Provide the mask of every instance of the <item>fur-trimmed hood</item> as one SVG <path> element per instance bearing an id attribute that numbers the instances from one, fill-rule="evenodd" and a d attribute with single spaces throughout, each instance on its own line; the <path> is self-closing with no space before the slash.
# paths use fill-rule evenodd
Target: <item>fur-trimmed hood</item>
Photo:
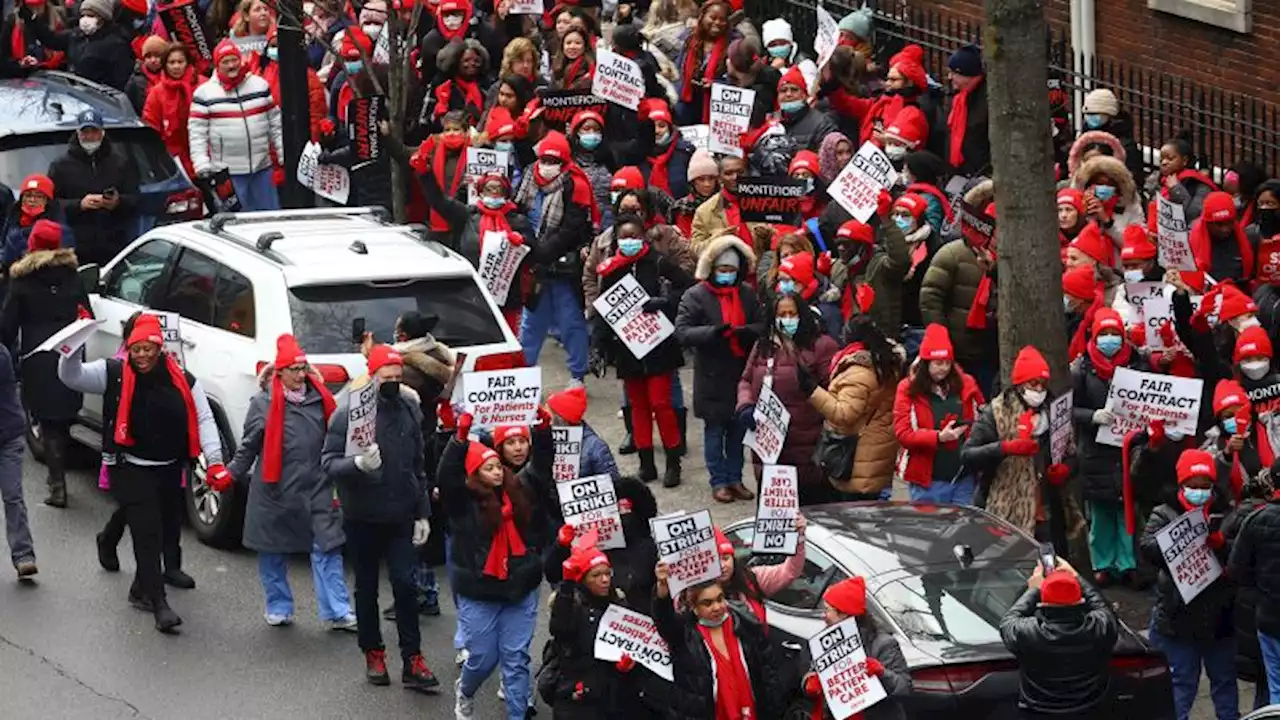
<path id="1" fill-rule="evenodd" d="M 699 280 L 705 280 L 710 277 L 714 269 L 713 265 L 716 258 L 725 251 L 731 249 L 736 250 L 745 262 L 745 267 L 739 268 L 739 277 L 745 277 L 754 272 L 757 260 L 754 251 L 738 237 L 733 235 L 722 235 L 709 241 L 699 255 L 695 271 L 695 278 Z"/>
<path id="2" fill-rule="evenodd" d="M 1072 174 L 1071 183 L 1072 187 L 1083 192 L 1087 189 L 1092 178 L 1100 174 L 1104 174 L 1116 181 L 1120 195 L 1120 204 L 1124 207 L 1131 207 L 1138 204 L 1137 190 L 1134 178 L 1122 160 L 1104 155 L 1099 155 L 1081 164 Z"/>
<path id="3" fill-rule="evenodd" d="M 14 278 L 26 276 L 46 267 L 67 267 L 74 270 L 78 269 L 78 261 L 74 250 L 69 248 L 62 248 L 55 250 L 42 250 L 29 252 L 10 267 L 10 276 Z"/>
<path id="4" fill-rule="evenodd" d="M 1126 163 L 1127 153 L 1119 139 L 1111 133 L 1099 130 L 1094 130 L 1083 133 L 1073 143 L 1069 151 L 1068 160 L 1068 173 L 1073 176 L 1081 163 L 1081 157 L 1087 147 L 1099 144 L 1108 146 L 1111 151 L 1111 156 L 1123 163 Z"/>
<path id="5" fill-rule="evenodd" d="M 994 202 L 994 182 L 990 179 L 986 179 L 974 185 L 966 190 L 964 194 L 964 201 L 975 208 L 980 211 L 984 210 L 987 204 Z"/>
<path id="6" fill-rule="evenodd" d="M 455 355 L 446 345 L 437 341 L 430 336 L 392 344 L 393 348 L 400 353 L 405 364 L 445 385 L 448 384 L 454 373 Z"/>

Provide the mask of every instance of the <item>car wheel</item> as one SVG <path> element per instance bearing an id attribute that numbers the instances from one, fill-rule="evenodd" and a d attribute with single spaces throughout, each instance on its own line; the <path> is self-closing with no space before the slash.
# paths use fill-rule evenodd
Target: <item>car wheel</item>
<path id="1" fill-rule="evenodd" d="M 38 462 L 44 463 L 45 453 L 43 438 L 40 428 L 38 424 L 29 412 L 27 412 L 25 434 L 26 443 L 34 459 Z"/>
<path id="2" fill-rule="evenodd" d="M 226 492 L 216 492 L 206 482 L 208 462 L 202 452 L 187 474 L 186 495 L 188 520 L 200 541 L 210 546 L 227 549 L 236 547 L 240 544 L 247 488 L 235 485 Z M 224 458 L 229 458 L 234 449 L 220 411 L 215 409 Z"/>

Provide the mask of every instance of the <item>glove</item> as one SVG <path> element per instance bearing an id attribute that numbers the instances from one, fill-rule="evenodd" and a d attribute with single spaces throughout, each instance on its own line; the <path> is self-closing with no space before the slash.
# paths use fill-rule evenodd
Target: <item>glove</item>
<path id="1" fill-rule="evenodd" d="M 891 209 L 893 200 L 891 194 L 886 190 L 881 190 L 877 202 L 877 214 L 882 217 L 888 215 Z"/>
<path id="2" fill-rule="evenodd" d="M 616 671 L 623 673 L 628 673 L 635 667 L 636 663 L 634 659 L 628 654 L 624 653 L 615 664 Z"/>
<path id="3" fill-rule="evenodd" d="M 412 537 L 412 545 L 419 547 L 425 544 L 428 540 L 430 533 L 430 524 L 428 519 L 419 519 L 414 521 Z"/>
<path id="4" fill-rule="evenodd" d="M 666 299 L 661 297 L 652 297 L 643 304 L 643 311 L 647 313 L 656 313 L 664 310 L 666 306 Z"/>
<path id="5" fill-rule="evenodd" d="M 1161 419 L 1156 419 L 1151 422 L 1148 432 L 1148 443 L 1151 448 L 1155 449 L 1160 447 L 1166 441 L 1165 422 Z"/>
<path id="6" fill-rule="evenodd" d="M 319 132 L 322 137 L 328 137 L 334 135 L 336 128 L 333 119 L 327 117 L 322 119 L 318 123 L 318 128 Z"/>
<path id="7" fill-rule="evenodd" d="M 822 253 L 818 255 L 816 262 L 816 269 L 818 273 L 829 277 L 833 266 L 833 260 L 829 253 Z"/>
<path id="8" fill-rule="evenodd" d="M 371 474 L 377 471 L 382 465 L 380 450 L 377 443 L 372 443 L 363 453 L 355 458 L 355 463 L 358 469 L 367 474 Z"/>
<path id="9" fill-rule="evenodd" d="M 1070 474 L 1069 468 L 1062 463 L 1053 464 L 1046 468 L 1046 477 L 1050 484 L 1056 487 L 1062 486 L 1067 480 Z"/>
<path id="10" fill-rule="evenodd" d="M 1028 439 L 1016 439 L 1016 440 L 1001 441 L 1001 449 L 1006 456 L 1022 456 L 1027 457 L 1036 455 L 1040 450 L 1038 442 Z"/>
<path id="11" fill-rule="evenodd" d="M 1215 531 L 1208 534 L 1207 539 L 1207 543 L 1209 547 L 1216 551 L 1220 551 L 1224 549 L 1225 545 L 1225 537 L 1221 531 Z"/>
<path id="12" fill-rule="evenodd" d="M 1107 408 L 1103 408 L 1094 411 L 1092 417 L 1092 423 L 1096 425 L 1103 426 L 1111 425 L 1114 421 L 1115 418 L 1113 412 Z"/>
<path id="13" fill-rule="evenodd" d="M 277 166 L 273 168 L 271 179 L 273 186 L 278 187 L 282 186 L 285 181 L 285 173 L 282 167 Z"/>
<path id="14" fill-rule="evenodd" d="M 1175 347 L 1176 334 L 1174 326 L 1167 319 L 1161 322 L 1158 331 L 1165 348 L 1170 348 Z"/>
<path id="15" fill-rule="evenodd" d="M 818 384 L 809 369 L 802 364 L 797 364 L 796 368 L 798 385 L 806 397 L 811 395 L 816 391 Z"/>
<path id="16" fill-rule="evenodd" d="M 737 421 L 743 428 L 754 431 L 756 428 L 756 422 L 754 417 L 755 405 L 751 404 L 739 408 L 737 412 Z"/>
<path id="17" fill-rule="evenodd" d="M 877 659 L 873 657 L 868 657 L 866 660 L 866 669 L 868 676 L 875 677 L 879 677 L 883 676 L 885 669 L 882 663 Z"/>
<path id="18" fill-rule="evenodd" d="M 568 524 L 563 524 L 557 533 L 557 543 L 562 547 L 569 547 L 572 543 L 575 537 L 575 530 L 573 526 Z"/>
<path id="19" fill-rule="evenodd" d="M 575 583 L 581 580 L 584 574 L 584 570 L 575 560 L 573 556 L 562 562 L 562 576 L 564 580 Z"/>
<path id="20" fill-rule="evenodd" d="M 518 247 L 524 245 L 525 241 L 523 237 L 520 233 L 512 231 L 508 231 L 506 235 L 508 243 L 514 247 Z"/>
<path id="21" fill-rule="evenodd" d="M 548 410 L 544 407 L 540 407 L 537 412 L 537 421 L 532 430 L 545 430 L 551 428 L 552 419 Z"/>
<path id="22" fill-rule="evenodd" d="M 809 673 L 805 678 L 803 684 L 803 690 L 806 696 L 812 699 L 818 699 L 824 696 L 823 690 L 819 676 L 815 673 Z"/>
<path id="23" fill-rule="evenodd" d="M 467 441 L 473 422 L 473 416 L 469 413 L 463 413 L 457 420 L 457 427 L 456 436 L 458 440 L 463 442 Z"/>
<path id="24" fill-rule="evenodd" d="M 448 399 L 441 398 L 438 402 L 437 416 L 442 429 L 450 431 L 456 429 L 456 418 L 451 404 Z"/>
<path id="25" fill-rule="evenodd" d="M 207 468 L 206 475 L 206 484 L 212 489 L 218 492 L 225 492 L 229 490 L 233 483 L 233 479 L 231 475 L 224 465 L 220 463 L 211 465 Z"/>

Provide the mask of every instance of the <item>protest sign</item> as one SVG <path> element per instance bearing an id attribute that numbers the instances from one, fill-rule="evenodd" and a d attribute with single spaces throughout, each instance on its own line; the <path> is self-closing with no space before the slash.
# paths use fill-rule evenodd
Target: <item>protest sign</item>
<path id="1" fill-rule="evenodd" d="M 669 683 L 674 681 L 673 668 L 668 645 L 658 632 L 651 617 L 611 603 L 602 616 L 598 625 L 593 651 L 594 658 L 606 662 L 616 662 L 625 654 Z"/>
<path id="2" fill-rule="evenodd" d="M 214 170 L 211 176 L 199 177 L 195 178 L 195 185 L 201 192 L 205 203 L 212 213 L 231 212 L 238 212 L 241 208 L 241 204 L 232 181 L 228 167 Z"/>
<path id="3" fill-rule="evenodd" d="M 898 174 L 885 153 L 868 140 L 859 150 L 828 187 L 828 194 L 858 221 L 864 224 L 876 213 L 881 192 L 896 183 Z"/>
<path id="4" fill-rule="evenodd" d="M 814 671 L 819 677 L 828 709 L 835 720 L 845 720 L 884 699 L 887 695 L 879 679 L 868 674 L 866 668 L 866 653 L 859 630 L 856 617 L 850 617 L 838 623 L 825 628 L 808 640 Z"/>
<path id="5" fill-rule="evenodd" d="M 1145 329 L 1146 339 L 1147 350 L 1168 350 L 1159 331 L 1162 324 L 1168 322 L 1171 326 L 1175 321 L 1170 298 L 1162 293 L 1160 296 L 1148 299 L 1142 306 L 1142 322 Z"/>
<path id="6" fill-rule="evenodd" d="M 798 531 L 796 525 L 799 512 L 798 499 L 798 475 L 795 467 L 786 465 L 764 465 L 762 473 L 752 545 L 753 553 L 795 555 L 798 542 Z"/>
<path id="7" fill-rule="evenodd" d="M 319 159 L 322 149 L 318 143 L 308 142 L 304 147 L 298 163 L 297 178 L 300 184 L 313 190 L 315 194 L 336 203 L 345 205 L 348 201 L 350 189 L 350 177 L 346 168 L 333 164 L 320 164 Z"/>
<path id="8" fill-rule="evenodd" d="M 345 455 L 351 457 L 361 455 L 375 440 L 377 409 L 377 385 L 370 377 L 361 385 L 353 384 L 348 391 L 348 410 Z"/>
<path id="9" fill-rule="evenodd" d="M 739 180 L 736 191 L 741 217 L 744 222 L 768 223 L 798 226 L 801 221 L 801 214 L 804 201 L 808 198 L 808 184 L 803 180 L 796 180 L 786 177 L 744 177 Z"/>
<path id="10" fill-rule="evenodd" d="M 552 439 L 554 447 L 554 455 L 552 473 L 555 482 L 561 482 L 578 479 L 580 470 L 581 448 L 584 427 L 580 426 L 558 426 L 552 428 Z"/>
<path id="11" fill-rule="evenodd" d="M 512 245 L 505 232 L 485 231 L 482 238 L 482 251 L 478 261 L 480 277 L 498 305 L 503 306 L 507 301 L 511 286 L 524 259 L 532 249 L 526 244 Z"/>
<path id="12" fill-rule="evenodd" d="M 1223 574 L 1221 564 L 1207 542 L 1209 531 L 1208 521 L 1202 508 L 1194 508 L 1174 520 L 1157 533 L 1156 538 L 1161 552 L 1184 603 L 1188 603 Z"/>
<path id="13" fill-rule="evenodd" d="M 502 425 L 535 425 L 542 393 L 541 367 L 464 373 L 463 378 L 463 409 L 473 416 L 473 427 L 478 429 L 491 428 Z"/>
<path id="14" fill-rule="evenodd" d="M 674 333 L 674 327 L 669 318 L 662 312 L 646 313 L 642 307 L 651 297 L 640 285 L 633 275 L 627 274 L 594 301 L 592 305 L 636 359 L 641 359 Z"/>
<path id="15" fill-rule="evenodd" d="M 718 578 L 721 572 L 719 558 L 710 513 L 706 509 L 690 513 L 680 513 L 651 519 L 652 534 L 658 548 L 659 559 L 669 567 L 669 590 L 674 597 L 688 587 Z"/>
<path id="16" fill-rule="evenodd" d="M 156 311 L 152 313 L 159 319 L 162 330 L 162 335 L 164 340 L 163 349 L 174 357 L 181 365 L 185 366 L 184 347 L 181 334 L 181 313 L 169 311 Z"/>
<path id="17" fill-rule="evenodd" d="M 645 93 L 645 81 L 639 65 L 633 60 L 608 50 L 598 50 L 591 91 L 593 95 L 635 111 Z"/>
<path id="18" fill-rule="evenodd" d="M 709 146 L 711 133 L 709 124 L 698 124 L 694 125 L 681 126 L 679 130 L 681 138 L 692 145 L 696 149 L 708 150 Z"/>
<path id="19" fill-rule="evenodd" d="M 818 56 L 817 65 L 820 70 L 826 65 L 838 44 L 839 38 L 839 28 L 837 23 L 820 2 L 816 7 L 816 18 L 817 32 L 814 42 L 814 49 Z"/>
<path id="20" fill-rule="evenodd" d="M 183 0 L 169 5 L 157 6 L 157 12 L 171 39 L 185 46 L 194 60 L 199 73 L 204 74 L 212 64 L 212 46 L 205 28 L 202 15 L 197 7 L 196 0 Z"/>
<path id="21" fill-rule="evenodd" d="M 1050 413 L 1051 463 L 1058 464 L 1064 462 L 1065 458 L 1074 453 L 1074 425 L 1072 421 L 1072 411 L 1074 406 L 1073 391 L 1068 392 L 1054 399 L 1050 406 Z"/>
<path id="22" fill-rule="evenodd" d="M 23 356 L 24 359 L 39 352 L 54 351 L 65 357 L 77 352 L 96 331 L 103 321 L 90 318 L 81 318 L 69 324 L 51 335 L 30 352 Z"/>
<path id="23" fill-rule="evenodd" d="M 761 386 L 754 413 L 756 428 L 752 431 L 748 431 L 744 443 L 753 450 L 764 464 L 769 465 L 777 462 L 785 441 L 791 417 L 790 413 L 768 383 Z"/>
<path id="24" fill-rule="evenodd" d="M 1165 270 L 1180 270 L 1193 271 L 1198 269 L 1191 248 L 1188 227 L 1183 206 L 1170 201 L 1162 195 L 1157 195 L 1157 232 L 1158 262 Z"/>
<path id="25" fill-rule="evenodd" d="M 588 91 L 576 90 L 562 90 L 556 91 L 548 90 L 542 92 L 538 98 L 541 118 L 549 128 L 560 130 L 580 111 L 594 111 L 603 116 L 607 110 L 607 102 Z"/>
<path id="26" fill-rule="evenodd" d="M 750 120 L 755 100 L 755 91 L 716 83 L 711 87 L 711 105 L 709 117 L 710 133 L 708 151 L 714 154 L 722 154 L 743 157 L 741 135 L 750 129 Z"/>
<path id="27" fill-rule="evenodd" d="M 1177 377 L 1136 371 L 1126 368 L 1117 368 L 1111 383 L 1106 404 L 1112 411 L 1115 420 L 1109 425 L 1099 426 L 1096 438 L 1097 442 L 1117 447 L 1121 446 L 1125 434 L 1132 430 L 1145 430 L 1152 419 L 1164 420 L 1167 431 L 1178 431 L 1190 436 L 1195 436 L 1202 391 L 1203 380 Z"/>
<path id="28" fill-rule="evenodd" d="M 575 528 L 575 537 L 580 537 L 593 530 L 598 534 L 597 546 L 602 549 L 626 548 L 626 542 L 623 534 L 615 489 L 611 476 L 607 474 L 602 474 L 555 483 L 564 521 Z"/>
<path id="29" fill-rule="evenodd" d="M 509 152 L 486 148 L 468 147 L 466 151 L 466 165 L 464 182 L 468 191 L 468 205 L 476 204 L 478 194 L 475 185 L 477 179 L 487 174 L 495 173 L 508 177 Z"/>
<path id="30" fill-rule="evenodd" d="M 1136 323 L 1144 317 L 1143 308 L 1149 299 L 1163 297 L 1164 283 L 1156 281 L 1145 282 L 1125 283 L 1124 288 L 1126 301 L 1136 312 L 1137 317 L 1131 322 Z"/>
<path id="31" fill-rule="evenodd" d="M 994 240 L 995 230 L 995 220 L 986 214 L 984 209 L 978 208 L 965 201 L 961 201 L 959 209 L 960 228 L 962 236 L 971 247 L 980 248 L 989 248 Z"/>
<path id="32" fill-rule="evenodd" d="M 353 146 L 357 166 L 379 159 L 383 151 L 382 138 L 378 122 L 386 118 L 386 95 L 372 95 L 352 99 L 347 107 L 348 137 Z"/>
<path id="33" fill-rule="evenodd" d="M 1256 253 L 1257 261 L 1257 274 L 1254 281 L 1259 285 L 1266 284 L 1276 285 L 1280 284 L 1280 233 L 1270 238 L 1261 239 Z"/>

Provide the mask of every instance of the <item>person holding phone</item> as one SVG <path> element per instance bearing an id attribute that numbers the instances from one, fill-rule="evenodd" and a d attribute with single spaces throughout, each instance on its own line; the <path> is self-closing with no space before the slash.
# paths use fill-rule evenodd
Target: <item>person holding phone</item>
<path id="1" fill-rule="evenodd" d="M 138 187 L 138 177 L 135 165 L 122 150 L 114 145 L 109 133 L 104 130 L 104 118 L 99 111 L 91 109 L 82 112 L 77 118 L 77 129 L 72 135 L 66 152 L 51 163 L 47 176 L 52 182 L 58 209 L 75 238 L 76 255 L 80 265 L 106 264 L 136 236 L 136 207 Z"/>

